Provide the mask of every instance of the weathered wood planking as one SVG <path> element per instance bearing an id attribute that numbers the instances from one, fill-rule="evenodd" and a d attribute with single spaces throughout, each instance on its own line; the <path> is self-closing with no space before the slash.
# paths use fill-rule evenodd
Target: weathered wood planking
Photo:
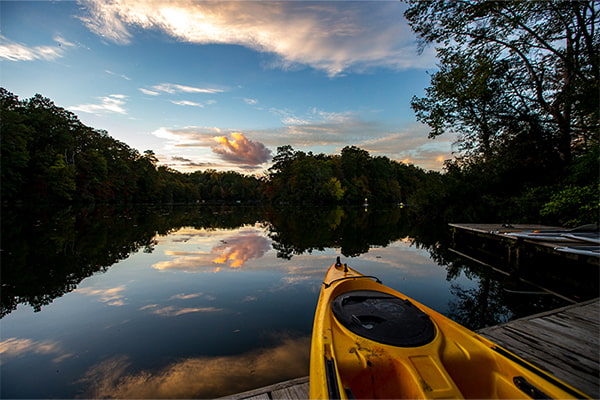
<path id="1" fill-rule="evenodd" d="M 567 383 L 579 389 L 593 398 L 600 398 L 600 355 L 599 351 L 600 341 L 600 298 L 538 314 L 479 330 L 477 333 L 497 343 L 531 363 L 547 371 Z M 250 391 L 225 397 L 234 400 L 307 399 L 309 394 L 308 377 L 303 377 Z"/>
<path id="2" fill-rule="evenodd" d="M 309 395 L 309 388 L 308 377 L 301 377 L 260 388 L 241 393 L 230 395 L 223 398 L 224 399 L 237 400 L 249 400 L 294 399 L 308 399 Z"/>
<path id="3" fill-rule="evenodd" d="M 535 365 L 549 372 L 560 379 L 579 389 L 593 398 L 600 398 L 600 355 L 599 351 L 600 335 L 600 299 L 595 299 L 590 301 L 570 306 L 549 312 L 535 315 L 477 331 L 483 336 L 504 347 Z"/>

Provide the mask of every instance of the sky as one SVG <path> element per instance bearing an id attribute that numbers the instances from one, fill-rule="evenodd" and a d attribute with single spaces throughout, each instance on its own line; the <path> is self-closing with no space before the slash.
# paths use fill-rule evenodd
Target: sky
<path id="1" fill-rule="evenodd" d="M 452 158 L 452 136 L 428 139 L 428 127 L 418 122 L 409 104 L 412 96 L 423 96 L 437 65 L 433 48 L 418 52 L 416 37 L 402 15 L 407 5 L 397 1 L 228 1 L 94 0 L 86 1 L 0 1 L 0 85 L 24 100 L 38 93 L 77 115 L 84 124 L 100 130 L 140 151 L 153 150 L 162 164 L 183 172 L 208 169 L 231 170 L 248 174 L 262 174 L 268 169 L 279 146 L 290 145 L 296 150 L 337 155 L 345 146 L 358 146 L 374 156 L 383 156 L 427 169 L 441 170 L 444 160 Z"/>

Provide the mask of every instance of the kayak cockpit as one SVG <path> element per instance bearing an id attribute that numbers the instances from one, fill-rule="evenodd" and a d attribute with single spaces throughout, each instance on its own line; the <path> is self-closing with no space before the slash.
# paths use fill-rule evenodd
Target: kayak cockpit
<path id="1" fill-rule="evenodd" d="M 374 341 L 394 346 L 411 347 L 422 346 L 432 341 L 435 335 L 435 327 L 429 316 L 414 306 L 409 300 L 401 299 L 390 294 L 372 290 L 359 290 L 341 294 L 332 301 L 331 306 L 334 315 L 341 324 L 357 335 Z"/>

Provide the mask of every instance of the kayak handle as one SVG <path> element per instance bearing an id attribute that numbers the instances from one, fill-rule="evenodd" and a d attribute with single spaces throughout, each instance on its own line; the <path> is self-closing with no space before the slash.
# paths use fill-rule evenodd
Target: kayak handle
<path id="1" fill-rule="evenodd" d="M 382 284 L 381 280 L 375 276 L 368 275 L 364 275 L 362 276 L 355 276 L 345 277 L 337 279 L 334 280 L 329 283 L 323 282 L 324 288 L 328 288 L 335 283 L 340 281 L 352 279 L 368 278 L 373 279 L 378 283 Z"/>

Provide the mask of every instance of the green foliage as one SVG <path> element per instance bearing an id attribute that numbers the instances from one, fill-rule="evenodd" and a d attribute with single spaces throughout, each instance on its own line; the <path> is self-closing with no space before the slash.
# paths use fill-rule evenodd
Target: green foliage
<path id="1" fill-rule="evenodd" d="M 183 174 L 164 167 L 157 167 L 158 160 L 153 151 L 147 150 L 142 154 L 128 145 L 113 138 L 105 131 L 93 129 L 82 124 L 74 114 L 55 105 L 51 100 L 38 95 L 26 101 L 21 101 L 13 94 L 0 87 L 1 171 L 1 186 L 2 200 L 7 202 L 20 201 L 41 203 L 86 202 L 128 203 L 133 202 L 160 203 L 214 201 L 260 200 L 262 196 L 262 183 L 256 178 L 234 173 L 220 173 L 209 171 L 203 173 Z"/>
<path id="2" fill-rule="evenodd" d="M 386 203 L 405 202 L 421 181 L 426 172 L 419 168 L 394 161 L 384 157 L 371 157 L 367 151 L 351 146 L 343 148 L 340 155 L 330 155 L 306 153 L 294 150 L 291 146 L 278 147 L 278 152 L 274 159 L 274 164 L 271 169 L 266 194 L 270 200 L 283 203 L 332 204 L 343 202 L 349 204 L 362 204 L 367 198 L 370 203 Z"/>
<path id="3" fill-rule="evenodd" d="M 439 220 L 527 222 L 568 223 L 597 221 L 600 123 L 600 56 L 599 10 L 596 3 L 589 1 L 565 2 L 543 1 L 428 1 L 408 0 L 409 6 L 405 14 L 414 32 L 418 34 L 421 46 L 435 45 L 440 69 L 431 75 L 431 86 L 426 89 L 425 96 L 413 98 L 411 105 L 420 121 L 431 126 L 430 138 L 449 132 L 457 133 L 461 156 L 446 165 L 446 174 L 429 174 L 424 184 L 413 193 L 411 202 L 420 216 Z"/>
<path id="4" fill-rule="evenodd" d="M 553 217 L 562 224 L 568 226 L 576 226 L 591 223 L 598 223 L 599 219 L 600 205 L 600 186 L 596 184 L 585 186 L 576 186 L 570 185 L 566 186 L 551 196 L 550 201 L 543 205 L 540 211 L 541 215 Z"/>
<path id="5" fill-rule="evenodd" d="M 431 137 L 449 131 L 459 132 L 463 152 L 487 158 L 513 154 L 516 149 L 520 155 L 533 154 L 541 165 L 553 166 L 551 173 L 560 175 L 569 164 L 576 147 L 587 149 L 598 145 L 600 108 L 598 92 L 600 76 L 600 31 L 597 5 L 590 1 L 563 2 L 543 1 L 494 2 L 480 0 L 465 2 L 437 2 L 409 1 L 410 6 L 405 15 L 414 30 L 420 37 L 422 44 L 441 44 L 437 49 L 441 69 L 432 75 L 431 84 L 423 98 L 414 98 L 412 104 L 419 120 L 431 126 Z"/>

